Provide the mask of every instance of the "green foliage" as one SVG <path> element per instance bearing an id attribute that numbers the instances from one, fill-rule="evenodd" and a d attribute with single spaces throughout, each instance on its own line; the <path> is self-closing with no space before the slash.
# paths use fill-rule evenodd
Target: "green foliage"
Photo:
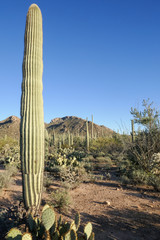
<path id="1" fill-rule="evenodd" d="M 92 141 L 90 143 L 90 151 L 94 156 L 95 157 L 99 156 L 100 153 L 103 153 L 103 155 L 113 154 L 113 152 L 121 152 L 123 149 L 123 142 L 121 138 L 118 134 L 116 134 L 111 137 L 101 137 L 96 139 L 92 139 Z"/>
<path id="2" fill-rule="evenodd" d="M 22 237 L 22 240 L 32 240 L 32 235 L 29 233 L 24 233 Z"/>
<path id="3" fill-rule="evenodd" d="M 6 171 L 8 172 L 11 177 L 13 177 L 17 175 L 18 169 L 16 165 L 14 164 L 7 164 L 5 167 Z"/>
<path id="4" fill-rule="evenodd" d="M 46 172 L 44 175 L 44 181 L 43 179 L 44 186 L 45 188 L 49 188 L 52 184 L 53 182 L 53 178 L 54 180 L 53 176 L 50 176 L 49 173 Z"/>
<path id="5" fill-rule="evenodd" d="M 11 173 L 7 170 L 4 172 L 0 173 L 0 190 L 4 189 L 2 188 L 7 188 L 11 183 L 12 182 Z"/>
<path id="6" fill-rule="evenodd" d="M 89 222 L 88 222 L 85 227 L 84 229 L 85 237 L 86 240 L 90 240 L 89 239 L 92 233 L 92 224 Z"/>
<path id="7" fill-rule="evenodd" d="M 88 125 L 88 117 L 86 120 L 86 148 L 87 152 L 89 152 L 90 142 L 89 132 Z"/>
<path id="8" fill-rule="evenodd" d="M 51 204 L 55 205 L 53 206 L 58 209 L 60 213 L 62 211 L 67 211 L 71 201 L 70 198 L 68 191 L 61 189 L 59 189 L 51 193 L 51 199 L 52 197 Z"/>
<path id="9" fill-rule="evenodd" d="M 135 124 L 136 123 L 143 128 L 141 131 L 137 130 L 134 142 L 127 144 L 125 149 L 123 161 L 120 164 L 120 170 L 122 177 L 122 182 L 128 182 L 134 184 L 147 184 L 151 185 L 158 190 L 157 186 L 160 181 L 160 143 L 159 145 L 160 139 L 160 133 L 159 114 L 157 110 L 152 106 L 153 102 L 149 103 L 149 98 L 146 102 L 145 99 L 142 104 L 143 110 L 139 111 L 135 108 L 131 108 L 131 114 L 133 115 Z"/>
<path id="10" fill-rule="evenodd" d="M 54 210 L 50 207 L 46 208 L 43 212 L 42 210 L 42 222 L 47 232 L 51 227 L 52 227 L 55 221 L 55 215 Z"/>
<path id="11" fill-rule="evenodd" d="M 84 152 L 80 151 L 75 151 L 74 149 L 70 148 L 68 149 L 60 149 L 49 157 L 48 161 L 46 161 L 46 166 L 45 168 L 47 172 L 53 173 L 55 178 L 59 178 L 62 181 L 67 185 L 70 185 L 70 189 L 76 187 L 79 183 L 90 180 L 91 171 L 93 168 L 90 160 L 86 160 L 85 158 L 82 158 L 87 155 Z"/>
<path id="12" fill-rule="evenodd" d="M 22 238 L 22 234 L 20 230 L 16 228 L 13 228 L 7 233 L 6 238 L 8 240 L 14 240 L 12 239 L 17 240 L 21 240 Z"/>
<path id="13" fill-rule="evenodd" d="M 0 192 L 3 188 L 7 188 L 13 181 L 12 177 L 16 175 L 17 174 L 17 170 L 18 170 L 16 166 L 8 164 L 5 168 L 6 170 L 0 173 Z"/>
<path id="14" fill-rule="evenodd" d="M 158 124 L 159 126 L 159 121 L 158 116 L 159 118 L 159 113 L 153 106 L 153 102 L 150 102 L 150 99 L 146 99 L 148 100 L 143 100 L 142 105 L 143 108 L 142 111 L 140 111 L 135 108 L 131 108 L 131 113 L 134 118 L 134 122 L 146 127 L 149 131 L 150 130 L 157 127 Z"/>
<path id="15" fill-rule="evenodd" d="M 20 153 L 19 155 L 20 148 L 18 143 L 19 142 L 13 139 L 8 137 L 9 138 L 4 139 L 0 139 L 0 163 L 3 164 L 12 164 L 17 165 L 20 169 Z"/>
<path id="16" fill-rule="evenodd" d="M 6 238 L 8 240 L 32 240 L 30 239 L 39 240 L 46 240 L 50 239 L 55 240 L 78 240 L 83 239 L 90 240 L 94 240 L 94 234 L 92 231 L 92 224 L 89 222 L 84 228 L 84 233 L 80 234 L 77 232 L 79 228 L 80 224 L 80 217 L 78 213 L 75 216 L 75 220 L 71 223 L 66 222 L 62 221 L 61 216 L 59 217 L 58 221 L 53 209 L 48 205 L 45 205 L 42 211 L 42 216 L 38 218 L 29 217 L 31 218 L 29 220 L 28 218 L 28 223 L 26 227 L 30 226 L 29 227 L 30 234 L 29 232 L 22 234 L 20 230 L 16 228 L 13 228 L 7 233 Z"/>

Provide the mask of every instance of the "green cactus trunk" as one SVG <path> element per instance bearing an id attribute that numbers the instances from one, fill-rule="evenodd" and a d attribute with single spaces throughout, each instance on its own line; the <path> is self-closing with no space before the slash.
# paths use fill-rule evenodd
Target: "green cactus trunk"
<path id="1" fill-rule="evenodd" d="M 21 159 L 22 169 L 23 191 L 23 196 L 24 200 L 25 208 L 34 213 L 38 212 L 41 201 L 42 190 L 43 184 L 44 160 L 44 118 L 43 109 L 42 84 L 43 62 L 42 58 L 43 50 L 42 16 L 39 8 L 36 4 L 32 4 L 29 9 L 27 14 L 26 21 L 25 36 L 24 43 L 23 74 L 22 88 L 21 105 L 21 125 L 20 129 L 21 141 Z"/>
<path id="2" fill-rule="evenodd" d="M 86 118 L 86 144 L 87 150 L 89 153 L 89 135 L 88 122 L 88 118 Z"/>
<path id="3" fill-rule="evenodd" d="M 132 130 L 131 134 L 132 138 L 132 142 L 135 142 L 135 137 L 134 124 L 134 120 L 131 120 L 131 126 Z"/>

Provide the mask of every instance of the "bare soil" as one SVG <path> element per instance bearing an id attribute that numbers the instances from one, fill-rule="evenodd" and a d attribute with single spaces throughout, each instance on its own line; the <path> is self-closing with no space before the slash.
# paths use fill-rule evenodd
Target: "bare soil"
<path id="1" fill-rule="evenodd" d="M 160 193 L 156 192 L 151 188 L 146 186 L 125 186 L 120 183 L 116 167 L 112 167 L 109 171 L 111 175 L 111 179 L 98 180 L 92 183 L 85 183 L 81 184 L 75 189 L 70 191 L 72 201 L 67 214 L 62 214 L 63 217 L 68 220 L 74 219 L 75 210 L 81 213 L 81 225 L 83 225 L 89 221 L 92 222 L 96 240 L 147 240 L 160 240 Z M 17 203 L 22 197 L 22 192 L 21 175 L 19 172 L 15 178 L 14 176 L 14 183 L 10 185 L 8 189 L 4 189 L 0 197 L 0 207 L 4 208 L 9 207 Z M 59 184 L 57 181 L 53 181 L 52 188 L 58 188 Z M 43 202 L 50 197 L 45 191 L 43 198 Z M 104 174 L 101 172 L 97 172 L 97 174 Z"/>

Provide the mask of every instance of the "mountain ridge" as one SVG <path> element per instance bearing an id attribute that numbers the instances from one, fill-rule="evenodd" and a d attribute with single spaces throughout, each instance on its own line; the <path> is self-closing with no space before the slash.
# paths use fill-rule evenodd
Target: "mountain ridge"
<path id="1" fill-rule="evenodd" d="M 51 119 L 50 123 L 45 123 L 45 127 L 50 135 L 53 135 L 54 133 L 61 134 L 69 132 L 75 135 L 85 135 L 86 133 L 86 120 L 83 119 L 79 117 L 73 116 L 65 116 L 61 118 L 59 117 Z M 1 121 L 0 122 L 0 138 L 2 138 L 6 136 L 14 138 L 18 140 L 20 136 L 20 131 L 19 133 L 20 125 L 20 118 L 19 118 L 15 116 L 9 116 L 9 117 Z M 104 136 L 111 135 L 115 132 L 103 125 L 100 125 L 93 123 L 93 132 L 94 136 Z M 91 136 L 92 126 L 92 122 L 88 120 L 88 126 L 90 134 Z"/>

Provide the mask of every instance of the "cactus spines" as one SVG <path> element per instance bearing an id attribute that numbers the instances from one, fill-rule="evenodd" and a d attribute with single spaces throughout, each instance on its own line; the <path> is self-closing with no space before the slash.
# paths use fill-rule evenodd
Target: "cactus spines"
<path id="1" fill-rule="evenodd" d="M 30 210 L 32 212 L 37 213 L 40 205 L 42 192 L 43 182 L 44 160 L 44 122 L 42 88 L 42 75 L 43 71 L 42 48 L 43 41 L 42 24 L 42 17 L 41 12 L 39 8 L 36 4 L 32 4 L 29 9 L 27 14 L 26 21 L 24 45 L 23 70 L 22 92 L 21 101 L 21 125 L 20 129 L 21 141 L 21 148 L 20 146 L 22 169 L 23 191 L 23 196 L 25 208 Z"/>

